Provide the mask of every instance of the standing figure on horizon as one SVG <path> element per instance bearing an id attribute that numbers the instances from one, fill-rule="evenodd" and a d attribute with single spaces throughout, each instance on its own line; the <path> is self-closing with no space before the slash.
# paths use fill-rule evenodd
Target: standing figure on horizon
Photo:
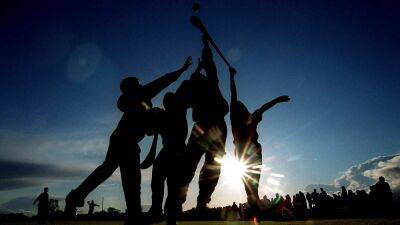
<path id="1" fill-rule="evenodd" d="M 243 178 L 246 193 L 249 206 L 253 217 L 259 219 L 260 213 L 260 201 L 258 193 L 259 179 L 260 179 L 262 160 L 262 148 L 258 140 L 257 126 L 262 120 L 263 113 L 274 106 L 276 103 L 287 102 L 291 99 L 287 96 L 281 96 L 263 105 L 252 113 L 250 113 L 246 106 L 242 102 L 238 100 L 235 82 L 235 76 L 236 72 L 234 68 L 229 68 L 230 78 L 231 99 L 230 112 L 230 116 L 233 136 L 235 147 L 235 155 L 240 161 L 249 166 L 251 165 L 249 174 Z"/>
<path id="2" fill-rule="evenodd" d="M 87 202 L 87 203 L 89 206 L 88 214 L 86 215 L 92 216 L 94 212 L 95 207 L 99 207 L 99 205 L 94 202 L 94 200 L 90 201 Z"/>
<path id="3" fill-rule="evenodd" d="M 33 204 L 34 206 L 37 202 L 38 203 L 37 218 L 38 222 L 42 222 L 48 220 L 50 209 L 50 205 L 48 191 L 48 187 L 46 187 L 43 189 L 43 193 L 42 193 L 34 200 Z"/>
<path id="4" fill-rule="evenodd" d="M 226 123 L 224 119 L 229 110 L 228 104 L 222 95 L 219 87 L 219 83 L 216 66 L 213 60 L 213 55 L 209 46 L 208 40 L 203 36 L 202 40 L 204 47 L 202 51 L 202 58 L 197 69 L 188 82 L 193 95 L 192 110 L 192 116 L 194 123 L 187 146 L 188 152 L 184 167 L 183 184 L 180 195 L 183 204 L 186 198 L 188 187 L 194 176 L 198 164 L 204 153 L 205 155 L 205 161 L 200 173 L 199 180 L 199 194 L 197 198 L 197 207 L 198 211 L 203 211 L 211 200 L 211 196 L 218 182 L 221 168 L 221 164 L 214 159 L 221 158 L 225 153 L 225 145 L 227 133 Z M 206 76 L 200 73 L 201 68 L 205 70 Z"/>
<path id="5" fill-rule="evenodd" d="M 88 194 L 113 174 L 116 169 L 120 167 L 121 178 L 128 214 L 125 224 L 140 224 L 144 223 L 142 215 L 140 196 L 141 175 L 140 170 L 140 148 L 138 144 L 144 137 L 148 122 L 148 110 L 152 108 L 152 104 L 151 100 L 160 92 L 178 79 L 184 71 L 188 69 L 191 64 L 191 57 L 188 57 L 181 68 L 173 72 L 167 74 L 145 85 L 141 85 L 136 77 L 129 77 L 124 79 L 121 83 L 120 87 L 122 94 L 118 100 L 118 107 L 123 113 L 122 117 L 117 127 L 113 132 L 110 138 L 110 142 L 105 161 L 92 172 L 76 189 L 71 191 L 67 196 L 65 200 L 66 204 L 65 211 L 66 216 L 71 217 L 75 216 L 76 211 L 76 207 L 83 207 L 84 201 Z"/>

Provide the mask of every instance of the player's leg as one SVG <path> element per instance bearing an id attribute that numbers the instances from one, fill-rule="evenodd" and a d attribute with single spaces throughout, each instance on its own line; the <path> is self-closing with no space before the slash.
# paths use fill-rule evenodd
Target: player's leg
<path id="1" fill-rule="evenodd" d="M 207 206 L 205 205 L 210 202 L 212 193 L 213 193 L 218 182 L 221 170 L 221 164 L 215 158 L 222 158 L 225 154 L 225 145 L 227 133 L 227 130 L 225 122 L 222 122 L 217 125 L 210 128 L 205 135 L 208 145 L 205 157 L 205 162 L 201 170 L 199 180 L 199 194 L 197 200 L 197 209 L 203 209 Z"/>
<path id="2" fill-rule="evenodd" d="M 192 131 L 188 141 L 187 148 L 184 158 L 180 167 L 181 177 L 178 182 L 179 182 L 179 197 L 182 204 L 186 201 L 186 197 L 188 190 L 189 185 L 193 178 L 199 162 L 201 158 L 204 153 L 204 135 L 200 127 L 196 124 L 192 127 Z"/>
<path id="3" fill-rule="evenodd" d="M 178 193 L 179 189 L 178 181 L 179 171 L 180 169 L 176 162 L 174 162 L 170 164 L 170 168 L 168 170 L 167 182 L 168 190 L 168 194 L 165 205 L 165 210 L 167 217 L 167 224 L 170 225 L 175 225 L 178 216 L 181 211 L 181 204 L 179 204 L 179 197 Z"/>
<path id="4" fill-rule="evenodd" d="M 91 192 L 113 174 L 113 173 L 118 167 L 118 162 L 116 158 L 110 157 L 112 151 L 116 151 L 116 149 L 113 149 L 111 144 L 107 154 L 106 160 L 91 173 L 76 189 L 71 191 L 66 197 L 65 202 L 66 203 L 65 208 L 65 215 L 68 217 L 74 217 L 76 213 L 76 207 L 84 207 L 84 200 L 90 192 Z"/>
<path id="5" fill-rule="evenodd" d="M 260 173 L 259 169 L 254 170 L 255 173 L 249 173 L 243 180 L 247 196 L 247 200 L 250 207 L 250 215 L 260 221 L 261 213 L 261 209 L 259 196 L 258 191 L 260 177 Z"/>
<path id="6" fill-rule="evenodd" d="M 161 150 L 160 154 L 159 154 L 154 162 L 152 172 L 151 188 L 152 190 L 152 205 L 149 211 L 149 215 L 151 216 L 152 220 L 161 222 L 163 218 L 163 213 L 162 206 L 164 194 L 164 184 L 167 177 L 166 169 L 167 170 L 168 169 L 166 166 L 166 158 L 162 156 L 162 151 L 164 150 Z"/>
<path id="7" fill-rule="evenodd" d="M 126 225 L 135 224 L 144 224 L 141 208 L 140 192 L 141 188 L 140 158 L 140 150 L 138 145 L 134 147 L 130 147 L 125 149 L 123 159 L 121 159 L 120 167 L 121 177 L 128 214 L 127 218 L 125 222 Z"/>

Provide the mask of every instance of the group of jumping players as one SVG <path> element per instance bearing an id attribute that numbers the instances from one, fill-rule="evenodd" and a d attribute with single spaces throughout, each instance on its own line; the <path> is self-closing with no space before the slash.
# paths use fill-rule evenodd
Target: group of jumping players
<path id="1" fill-rule="evenodd" d="M 140 84 L 136 77 L 125 78 L 121 83 L 120 87 L 122 94 L 118 100 L 118 107 L 123 113 L 121 120 L 111 136 L 105 161 L 99 166 L 76 188 L 66 196 L 65 215 L 74 216 L 76 212 L 76 207 L 82 207 L 88 194 L 108 178 L 119 166 L 126 203 L 128 215 L 124 224 L 146 224 L 163 221 L 164 217 L 162 206 L 164 193 L 164 182 L 167 182 L 168 191 L 165 206 L 165 212 L 167 224 L 175 224 L 186 198 L 189 185 L 193 178 L 200 160 L 205 154 L 205 161 L 199 176 L 199 190 L 196 209 L 200 212 L 204 212 L 218 181 L 221 169 L 221 163 L 216 159 L 224 157 L 227 132 L 227 126 L 224 118 L 229 111 L 235 147 L 235 156 L 252 166 L 250 174 L 243 179 L 245 188 L 248 198 L 248 202 L 256 219 L 258 218 L 260 202 L 258 194 L 258 186 L 262 161 L 262 150 L 258 139 L 257 126 L 261 122 L 263 113 L 277 103 L 286 102 L 291 99 L 287 96 L 281 96 L 265 104 L 251 114 L 243 102 L 238 100 L 235 82 L 236 69 L 229 68 L 230 78 L 231 98 L 230 107 L 221 93 L 215 64 L 208 40 L 203 36 L 202 41 L 204 46 L 197 67 L 190 77 L 179 86 L 175 93 L 170 92 L 166 93 L 163 99 L 163 108 L 152 107 L 152 99 L 158 94 L 179 78 L 192 64 L 189 56 L 181 68 L 165 75 L 145 85 Z M 141 179 L 140 148 L 138 144 L 146 134 L 154 136 L 152 150 L 154 154 L 158 135 L 162 138 L 162 148 L 156 158 L 150 161 L 153 165 L 151 186 L 152 192 L 152 205 L 148 213 L 142 213 L 140 195 Z M 188 130 L 187 113 L 188 108 L 192 108 L 192 117 L 194 124 L 187 143 Z"/>

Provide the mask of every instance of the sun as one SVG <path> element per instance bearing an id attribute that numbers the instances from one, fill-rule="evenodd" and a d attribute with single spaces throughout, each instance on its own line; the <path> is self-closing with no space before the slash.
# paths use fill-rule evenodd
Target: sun
<path id="1" fill-rule="evenodd" d="M 224 167 L 224 169 L 225 173 L 228 178 L 237 179 L 241 179 L 245 176 L 246 170 L 246 165 L 238 160 L 234 158 L 231 157 L 227 157 L 222 160 L 222 167 Z"/>
<path id="2" fill-rule="evenodd" d="M 221 176 L 223 181 L 223 185 L 227 185 L 229 187 L 233 189 L 238 189 L 243 188 L 243 180 L 248 174 L 249 170 L 249 166 L 244 162 L 237 159 L 233 156 L 229 154 L 228 154 L 221 158 L 216 158 L 216 161 L 220 163 L 221 165 Z"/>

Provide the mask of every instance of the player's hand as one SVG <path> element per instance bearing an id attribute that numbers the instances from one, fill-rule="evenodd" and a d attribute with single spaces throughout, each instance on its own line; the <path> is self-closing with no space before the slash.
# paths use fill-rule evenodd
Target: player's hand
<path id="1" fill-rule="evenodd" d="M 191 61 L 192 59 L 190 55 L 189 58 L 188 56 L 184 64 L 181 68 L 180 70 L 182 71 L 182 72 L 187 70 L 190 66 L 191 64 L 192 66 L 192 61 Z"/>
<path id="2" fill-rule="evenodd" d="M 277 102 L 289 102 L 290 101 L 290 97 L 286 95 L 282 96 L 281 96 L 277 98 L 276 99 Z"/>
<path id="3" fill-rule="evenodd" d="M 196 72 L 200 72 L 203 68 L 204 67 L 203 63 L 200 58 L 198 58 L 198 62 L 196 70 Z"/>
<path id="4" fill-rule="evenodd" d="M 208 43 L 209 45 L 208 39 L 206 35 L 202 35 L 202 38 L 201 38 L 204 45 L 204 46 L 208 46 Z"/>
<path id="5" fill-rule="evenodd" d="M 230 76 L 234 76 L 238 73 L 237 72 L 233 67 L 229 67 L 229 70 Z"/>

